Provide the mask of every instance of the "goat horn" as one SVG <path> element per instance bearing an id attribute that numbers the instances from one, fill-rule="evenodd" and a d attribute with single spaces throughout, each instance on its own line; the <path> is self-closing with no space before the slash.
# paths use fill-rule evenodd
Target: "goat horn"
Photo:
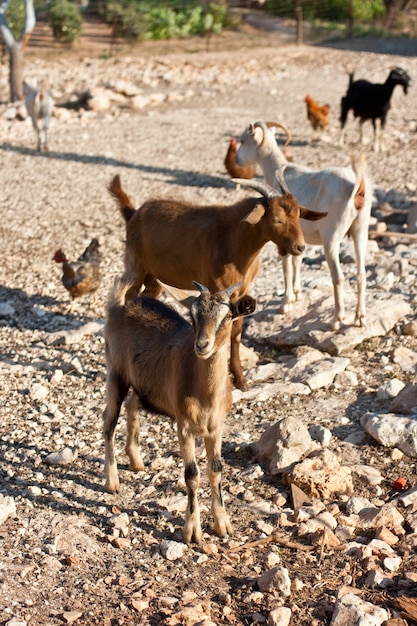
<path id="1" fill-rule="evenodd" d="M 290 143 L 291 139 L 291 135 L 289 130 L 282 124 L 281 123 L 272 121 L 273 122 L 265 122 L 265 124 L 268 128 L 275 127 L 280 128 L 286 133 L 287 137 L 286 141 L 284 145 L 284 149 Z"/>
<path id="2" fill-rule="evenodd" d="M 284 171 L 286 167 L 286 164 L 279 166 L 275 173 L 275 176 L 278 183 L 282 189 L 285 194 L 289 194 L 290 192 L 285 181 L 284 176 Z"/>
<path id="3" fill-rule="evenodd" d="M 257 191 L 267 199 L 275 197 L 279 194 L 276 189 L 263 182 L 259 181 L 237 178 L 231 178 L 232 182 L 248 187 L 255 189 Z"/>
<path id="4" fill-rule="evenodd" d="M 193 280 L 192 282 L 195 287 L 202 293 L 202 292 L 206 292 L 209 291 L 206 287 L 196 281 Z"/>
<path id="5" fill-rule="evenodd" d="M 242 286 L 242 283 L 237 283 L 223 290 L 223 294 L 224 292 L 226 295 L 230 296 Z"/>

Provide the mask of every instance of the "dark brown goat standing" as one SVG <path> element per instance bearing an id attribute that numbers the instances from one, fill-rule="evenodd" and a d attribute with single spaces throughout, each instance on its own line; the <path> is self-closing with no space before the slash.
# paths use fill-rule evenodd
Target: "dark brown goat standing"
<path id="1" fill-rule="evenodd" d="M 139 471 L 144 469 L 139 444 L 139 406 L 175 419 L 184 469 L 188 500 L 183 536 L 185 541 L 201 541 L 202 537 L 198 499 L 199 471 L 195 456 L 195 437 L 204 438 L 207 455 L 207 466 L 211 489 L 214 530 L 220 536 L 231 534 L 232 528 L 223 503 L 221 484 L 222 467 L 221 456 L 221 445 L 224 420 L 232 405 L 231 383 L 228 374 L 228 348 L 234 319 L 252 313 L 255 309 L 255 300 L 247 294 L 231 302 L 232 295 L 240 285 L 235 285 L 212 295 L 204 286 L 194 283 L 201 294 L 191 302 L 190 312 L 192 325 L 174 310 L 154 298 L 140 297 L 125 302 L 125 296 L 130 284 L 122 279 L 116 282 L 109 302 L 105 330 L 107 374 L 107 399 L 103 419 L 103 431 L 105 443 L 105 489 L 111 493 L 119 490 L 119 480 L 114 450 L 115 430 L 122 403 L 131 387 L 133 391 L 127 403 L 127 433 L 126 451 L 129 457 L 131 470 Z"/>

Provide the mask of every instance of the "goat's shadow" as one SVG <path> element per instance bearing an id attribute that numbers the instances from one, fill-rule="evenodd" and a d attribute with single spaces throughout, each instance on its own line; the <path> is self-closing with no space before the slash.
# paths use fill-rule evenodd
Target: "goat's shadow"
<path id="1" fill-rule="evenodd" d="M 2 143 L 0 147 L 4 152 L 13 152 L 28 156 L 51 159 L 68 161 L 72 161 L 85 164 L 103 166 L 114 168 L 118 167 L 122 168 L 138 170 L 148 174 L 160 174 L 166 177 L 165 183 L 188 187 L 204 187 L 225 188 L 235 189 L 236 185 L 226 176 L 215 176 L 192 171 L 171 168 L 160 166 L 151 166 L 112 158 L 99 155 L 80 154 L 72 152 L 60 152 L 51 150 L 38 152 L 34 149 L 20 146 L 15 146 L 8 143 Z"/>
<path id="2" fill-rule="evenodd" d="M 108 515 L 112 508 L 116 499 L 110 495 L 103 500 L 103 464 L 101 459 L 81 455 L 70 465 L 50 466 L 42 460 L 40 465 L 32 460 L 44 459 L 49 451 L 21 442 L 15 443 L 5 438 L 0 443 L 0 480 L 4 479 L 5 493 L 14 498 L 22 497 L 22 468 L 26 469 L 28 475 L 24 480 L 24 497 L 39 509 L 58 511 L 62 513 L 78 515 L 82 512 L 94 526 L 106 527 Z M 148 506 L 147 510 L 141 510 L 141 528 L 150 532 L 155 528 L 155 519 L 161 514 L 156 501 L 154 506 Z M 3 462 L 6 468 L 13 470 L 13 476 L 3 479 L 1 466 Z M 5 453 L 8 449 L 13 451 L 13 460 L 5 459 Z M 85 490 L 83 494 L 78 492 L 70 485 L 77 485 Z M 41 471 L 44 477 L 41 481 L 36 477 L 36 471 Z M 134 509 L 123 508 L 132 515 Z M 42 493 L 38 494 L 37 489 L 42 489 Z M 123 470 L 123 465 L 118 467 Z"/>
<path id="3" fill-rule="evenodd" d="M 93 311 L 89 314 L 81 314 L 77 311 L 69 312 L 69 303 L 63 303 L 62 300 L 48 295 L 37 294 L 29 295 L 23 290 L 19 288 L 12 288 L 0 284 L 0 302 L 4 304 L 9 304 L 12 310 L 9 315 L 3 314 L 0 325 L 12 328 L 43 331 L 49 333 L 64 330 L 74 330 L 86 323 L 98 319 L 97 315 L 93 315 Z"/>

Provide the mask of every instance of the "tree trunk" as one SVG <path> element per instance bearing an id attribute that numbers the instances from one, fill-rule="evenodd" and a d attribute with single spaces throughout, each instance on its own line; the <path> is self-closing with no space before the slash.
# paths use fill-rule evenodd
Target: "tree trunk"
<path id="1" fill-rule="evenodd" d="M 12 102 L 23 99 L 23 63 L 24 49 L 33 31 L 36 22 L 36 18 L 34 8 L 34 0 L 24 0 L 25 18 L 23 32 L 21 38 L 17 42 L 10 28 L 6 18 L 6 13 L 11 0 L 0 0 L 0 35 L 9 53 L 9 74 L 10 96 Z"/>
<path id="2" fill-rule="evenodd" d="M 9 72 L 10 91 L 11 101 L 14 102 L 19 100 L 23 100 L 23 58 L 24 56 L 22 43 L 15 41 L 13 45 L 9 50 L 9 66 L 10 74 Z"/>

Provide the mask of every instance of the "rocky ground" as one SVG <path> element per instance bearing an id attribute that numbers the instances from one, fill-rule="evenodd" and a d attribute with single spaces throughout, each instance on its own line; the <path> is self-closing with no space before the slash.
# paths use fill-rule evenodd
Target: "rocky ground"
<path id="1" fill-rule="evenodd" d="M 415 232 L 417 119 L 413 85 L 408 96 L 396 89 L 386 131 L 386 151 L 377 155 L 371 149 L 371 126 L 366 127 L 368 167 L 374 179 L 373 226 L 395 232 L 390 236 L 370 237 L 367 264 L 367 329 L 354 329 L 355 270 L 349 241 L 342 252 L 347 294 L 347 324 L 336 335 L 328 330 L 333 304 L 329 273 L 321 249 L 309 247 L 303 267 L 303 298 L 287 316 L 277 314 L 283 292 L 282 268 L 273 244 L 264 247 L 262 269 L 251 290 L 258 299 L 258 311 L 246 326 L 249 392 L 234 392 L 234 405 L 226 424 L 223 443 L 225 500 L 234 526 L 234 536 L 220 540 L 212 534 L 203 447 L 199 446 L 204 543 L 185 546 L 180 539 L 186 498 L 175 430 L 169 421 L 147 413 L 142 420 L 142 445 L 147 468 L 139 476 L 129 473 L 123 451 L 125 420 L 121 417 L 117 438 L 122 493 L 110 496 L 103 491 L 103 450 L 101 426 L 105 381 L 103 330 L 105 301 L 113 280 L 122 270 L 124 227 L 105 187 L 117 172 L 137 205 L 151 195 L 172 196 L 199 202 L 229 202 L 248 193 L 229 182 L 223 164 L 229 137 L 259 119 L 275 119 L 287 125 L 292 132 L 291 157 L 312 168 L 346 164 L 358 152 L 356 123 L 349 121 L 346 148 L 338 147 L 338 107 L 348 81 L 346 70 L 354 67 L 357 76 L 383 82 L 392 66 L 399 65 L 417 79 L 415 41 L 374 42 L 376 52 L 367 51 L 370 42 L 297 47 L 258 32 L 258 47 L 245 39 L 224 52 L 218 40 L 207 53 L 199 42 L 185 53 L 177 49 L 119 51 L 101 58 L 77 49 L 58 56 L 35 46 L 26 55 L 27 81 L 47 79 L 57 104 L 50 130 L 49 152 L 36 153 L 34 132 L 21 105 L 7 103 L 7 64 L 0 66 L 0 156 L 1 178 L 0 324 L 2 395 L 0 451 L 0 623 L 14 626 L 69 623 L 106 625 L 141 624 L 256 624 L 309 626 L 365 623 L 402 626 L 416 622 L 416 548 L 417 544 L 415 371 L 417 360 L 416 301 L 417 242 L 410 233 Z M 85 296 L 69 314 L 69 296 L 61 284 L 61 268 L 51 261 L 55 250 L 62 247 L 70 258 L 78 257 L 92 237 L 99 238 L 103 257 L 98 303 Z M 303 100 L 306 93 L 331 106 L 329 140 L 312 143 Z"/>

